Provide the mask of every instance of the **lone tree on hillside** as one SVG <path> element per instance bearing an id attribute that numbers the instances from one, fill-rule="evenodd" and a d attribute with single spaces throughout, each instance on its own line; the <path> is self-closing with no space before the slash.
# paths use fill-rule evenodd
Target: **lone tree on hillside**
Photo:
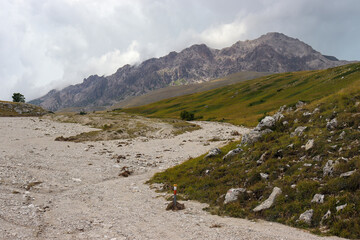
<path id="1" fill-rule="evenodd" d="M 19 93 L 13 93 L 12 100 L 13 98 L 13 102 L 25 102 L 25 98 L 24 95 L 23 95 Z"/>

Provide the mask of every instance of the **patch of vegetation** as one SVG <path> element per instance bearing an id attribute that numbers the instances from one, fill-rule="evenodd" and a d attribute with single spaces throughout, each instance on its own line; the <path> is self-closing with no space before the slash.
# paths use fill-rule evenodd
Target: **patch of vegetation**
<path id="1" fill-rule="evenodd" d="M 310 102 L 323 98 L 341 90 L 356 82 L 359 84 L 360 72 L 360 63 L 355 63 L 325 70 L 309 71 L 276 74 L 242 82 L 212 90 L 178 97 L 171 98 L 143 106 L 125 109 L 121 110 L 125 112 L 140 114 L 150 117 L 171 118 L 179 118 L 180 114 L 183 110 L 201 115 L 207 120 L 214 120 L 225 119 L 224 121 L 239 125 L 254 126 L 257 124 L 257 119 L 262 116 L 262 112 L 270 112 L 274 111 L 283 105 L 289 105 L 294 104 L 300 99 Z"/>
<path id="2" fill-rule="evenodd" d="M 65 137 L 61 136 L 56 139 L 58 141 L 71 141 L 75 142 L 94 141 L 125 139 L 140 137 L 140 136 L 153 138 L 156 133 L 162 129 L 166 129 L 167 134 L 179 135 L 185 132 L 190 132 L 201 128 L 197 125 L 180 120 L 159 119 L 150 119 L 139 116 L 126 114 L 120 112 L 112 111 L 110 112 L 96 112 L 83 114 L 69 113 L 56 113 L 45 117 L 57 121 L 73 123 L 78 123 L 96 128 L 96 130 L 79 134 L 75 136 Z"/>
<path id="3" fill-rule="evenodd" d="M 177 183 L 179 194 L 183 194 L 187 198 L 210 204 L 208 211 L 215 214 L 246 218 L 259 218 L 301 228 L 305 228 L 317 234 L 337 236 L 354 239 L 360 239 L 360 105 L 360 76 L 353 80 L 347 86 L 332 94 L 318 100 L 313 101 L 295 111 L 294 104 L 288 106 L 283 118 L 274 125 L 273 132 L 263 135 L 257 143 L 244 145 L 239 142 L 233 142 L 221 149 L 222 153 L 216 157 L 204 159 L 204 155 L 189 160 L 179 165 L 160 173 L 155 174 L 149 183 L 163 183 L 167 186 Z M 281 187 L 282 193 L 271 208 L 257 212 L 252 210 L 265 200 L 271 193 L 274 187 Z M 359 64 L 355 64 L 336 69 L 325 70 L 324 73 L 331 73 L 335 76 L 345 76 L 343 79 L 359 72 Z M 230 188 L 245 188 L 246 192 L 239 195 L 238 200 L 224 205 L 224 196 Z M 310 224 L 300 221 L 298 217 L 308 209 L 313 209 L 313 215 Z M 239 146 L 243 151 L 229 159 L 223 159 L 225 154 Z M 324 195 L 324 203 L 318 203 L 311 201 L 316 193 Z M 294 134 L 296 127 L 307 127 L 303 134 Z M 325 170 L 325 166 L 330 163 L 330 159 L 333 163 L 333 169 L 328 174 Z M 314 140 L 314 145 L 308 149 L 304 149 L 309 140 Z M 317 78 L 325 82 L 330 82 L 331 78 L 326 79 L 317 73 Z M 326 87 L 331 90 L 334 86 L 339 86 L 338 82 L 333 82 Z M 330 127 L 329 123 L 336 118 L 336 124 Z M 323 218 L 328 211 L 332 212 L 328 218 Z M 301 99 L 309 101 L 304 95 Z M 344 74 L 350 69 L 351 74 Z M 358 71 L 353 71 L 354 66 Z"/>

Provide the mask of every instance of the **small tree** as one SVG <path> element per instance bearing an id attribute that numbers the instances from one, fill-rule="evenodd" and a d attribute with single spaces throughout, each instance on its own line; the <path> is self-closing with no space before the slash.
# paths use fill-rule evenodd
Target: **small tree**
<path id="1" fill-rule="evenodd" d="M 24 95 L 23 95 L 19 93 L 13 93 L 12 100 L 13 98 L 13 102 L 25 102 L 25 98 Z"/>

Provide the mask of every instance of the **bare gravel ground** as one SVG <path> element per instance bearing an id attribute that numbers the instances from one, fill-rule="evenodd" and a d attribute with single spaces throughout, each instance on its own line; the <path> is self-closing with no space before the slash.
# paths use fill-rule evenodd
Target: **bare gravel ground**
<path id="1" fill-rule="evenodd" d="M 215 136 L 226 140 L 234 137 L 230 134 L 233 129 L 243 134 L 247 129 L 225 124 L 200 122 L 202 129 L 174 137 L 142 138 L 122 141 L 90 142 L 85 143 L 55 142 L 54 138 L 58 136 L 69 136 L 94 129 L 75 124 L 60 123 L 34 118 L 0 118 L 0 239 L 173 239 L 325 239 L 297 229 L 278 224 L 261 221 L 253 222 L 247 220 L 215 216 L 201 210 L 207 205 L 191 201 L 185 201 L 186 210 L 176 212 L 165 211 L 167 203 L 162 193 L 157 193 L 145 183 L 154 173 L 175 165 L 191 157 L 195 157 L 216 146 L 223 145 L 226 141 L 208 142 Z M 127 178 L 118 175 L 125 165 L 135 172 Z M 334 237 L 326 239 L 339 239 Z"/>

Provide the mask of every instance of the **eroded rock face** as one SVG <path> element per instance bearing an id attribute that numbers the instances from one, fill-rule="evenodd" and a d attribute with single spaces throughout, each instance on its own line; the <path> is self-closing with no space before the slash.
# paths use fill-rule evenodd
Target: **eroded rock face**
<path id="1" fill-rule="evenodd" d="M 246 189 L 242 188 L 232 188 L 228 190 L 225 196 L 224 204 L 229 204 L 227 203 L 233 202 L 237 200 L 239 195 L 242 193 L 246 192 Z"/>
<path id="2" fill-rule="evenodd" d="M 301 214 L 298 220 L 301 221 L 305 222 L 306 224 L 311 225 L 312 218 L 314 211 L 315 210 L 311 209 L 309 210 L 308 210 Z"/>
<path id="3" fill-rule="evenodd" d="M 266 209 L 270 208 L 274 203 L 278 195 L 279 196 L 282 192 L 282 190 L 280 188 L 276 187 L 275 186 L 270 196 L 262 203 L 252 210 L 255 212 L 257 212 Z"/>

